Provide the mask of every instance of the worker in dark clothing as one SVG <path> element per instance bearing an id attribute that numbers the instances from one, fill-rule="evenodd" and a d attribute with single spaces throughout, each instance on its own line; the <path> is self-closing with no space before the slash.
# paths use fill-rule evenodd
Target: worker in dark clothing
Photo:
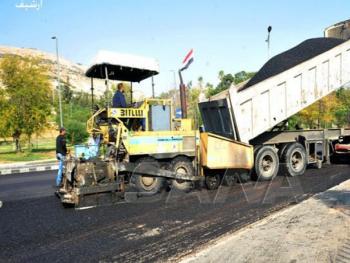
<path id="1" fill-rule="evenodd" d="M 127 106 L 124 94 L 124 88 L 123 83 L 119 83 L 117 87 L 117 91 L 115 93 L 113 97 L 112 106 L 114 108 L 126 108 Z"/>
<path id="2" fill-rule="evenodd" d="M 65 128 L 61 127 L 59 131 L 60 132 L 56 139 L 56 156 L 58 161 L 59 159 L 59 166 L 58 173 L 56 179 L 56 185 L 57 187 L 61 186 L 62 182 L 62 177 L 64 165 L 64 163 L 67 153 L 66 141 L 65 134 L 66 136 L 66 132 Z"/>

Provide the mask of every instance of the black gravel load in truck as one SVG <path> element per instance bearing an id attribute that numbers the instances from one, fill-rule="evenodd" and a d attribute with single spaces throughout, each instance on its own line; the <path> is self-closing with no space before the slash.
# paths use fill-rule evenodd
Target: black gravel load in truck
<path id="1" fill-rule="evenodd" d="M 282 53 L 275 56 L 268 61 L 257 73 L 244 87 L 239 90 L 241 91 L 262 81 L 285 71 L 320 54 L 325 52 L 346 41 L 341 39 L 335 38 L 313 38 L 304 41 L 300 44 Z"/>

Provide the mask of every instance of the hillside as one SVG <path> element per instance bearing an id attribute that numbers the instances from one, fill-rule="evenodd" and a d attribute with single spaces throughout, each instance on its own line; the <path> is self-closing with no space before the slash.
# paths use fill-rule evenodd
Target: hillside
<path id="1" fill-rule="evenodd" d="M 83 75 L 86 69 L 86 66 L 80 65 L 60 57 L 61 75 L 61 80 L 66 82 L 70 84 L 74 91 L 82 91 L 90 93 L 91 85 L 91 80 Z M 51 53 L 44 52 L 36 49 L 28 48 L 21 48 L 5 46 L 0 46 L 0 58 L 7 54 L 15 54 L 21 56 L 30 56 L 41 57 L 46 64 L 50 66 L 51 70 L 50 75 L 54 88 L 56 77 L 56 55 Z M 105 89 L 104 80 L 94 80 L 94 93 L 97 95 L 101 95 Z"/>

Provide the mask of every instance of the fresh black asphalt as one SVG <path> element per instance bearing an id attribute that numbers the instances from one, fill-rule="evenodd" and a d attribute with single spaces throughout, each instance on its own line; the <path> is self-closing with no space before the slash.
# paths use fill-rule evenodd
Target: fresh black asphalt
<path id="1" fill-rule="evenodd" d="M 166 192 L 154 197 L 144 197 L 132 202 L 83 210 L 68 209 L 63 207 L 53 193 L 55 172 L 41 172 L 0 176 L 0 200 L 2 204 L 0 211 L 0 262 L 145 262 L 175 260 L 210 243 L 213 239 L 237 230 L 278 210 L 301 201 L 318 192 L 323 191 L 350 178 L 350 165 L 332 165 L 319 170 L 310 168 L 304 176 L 293 178 L 278 177 L 272 182 L 249 182 L 243 185 L 238 184 L 232 187 L 222 187 L 217 191 L 198 190 L 185 194 Z"/>

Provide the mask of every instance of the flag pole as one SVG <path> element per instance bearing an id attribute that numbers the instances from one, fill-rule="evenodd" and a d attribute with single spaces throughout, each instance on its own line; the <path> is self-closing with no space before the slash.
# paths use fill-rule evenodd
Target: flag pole
<path id="1" fill-rule="evenodd" d="M 186 70 L 193 61 L 193 49 L 191 49 L 189 53 L 188 53 L 183 61 L 183 67 L 178 71 L 180 82 L 180 87 L 179 85 L 180 90 L 180 94 L 181 108 L 182 118 L 185 119 L 187 118 L 187 104 L 186 87 L 183 81 L 182 72 L 182 71 Z"/>
<path id="2" fill-rule="evenodd" d="M 179 85 L 180 90 L 180 94 L 181 110 L 182 118 L 185 119 L 187 118 L 187 110 L 186 93 L 186 87 L 184 83 L 183 84 L 183 79 L 181 71 L 181 68 L 178 72 L 180 81 L 180 87 Z"/>

